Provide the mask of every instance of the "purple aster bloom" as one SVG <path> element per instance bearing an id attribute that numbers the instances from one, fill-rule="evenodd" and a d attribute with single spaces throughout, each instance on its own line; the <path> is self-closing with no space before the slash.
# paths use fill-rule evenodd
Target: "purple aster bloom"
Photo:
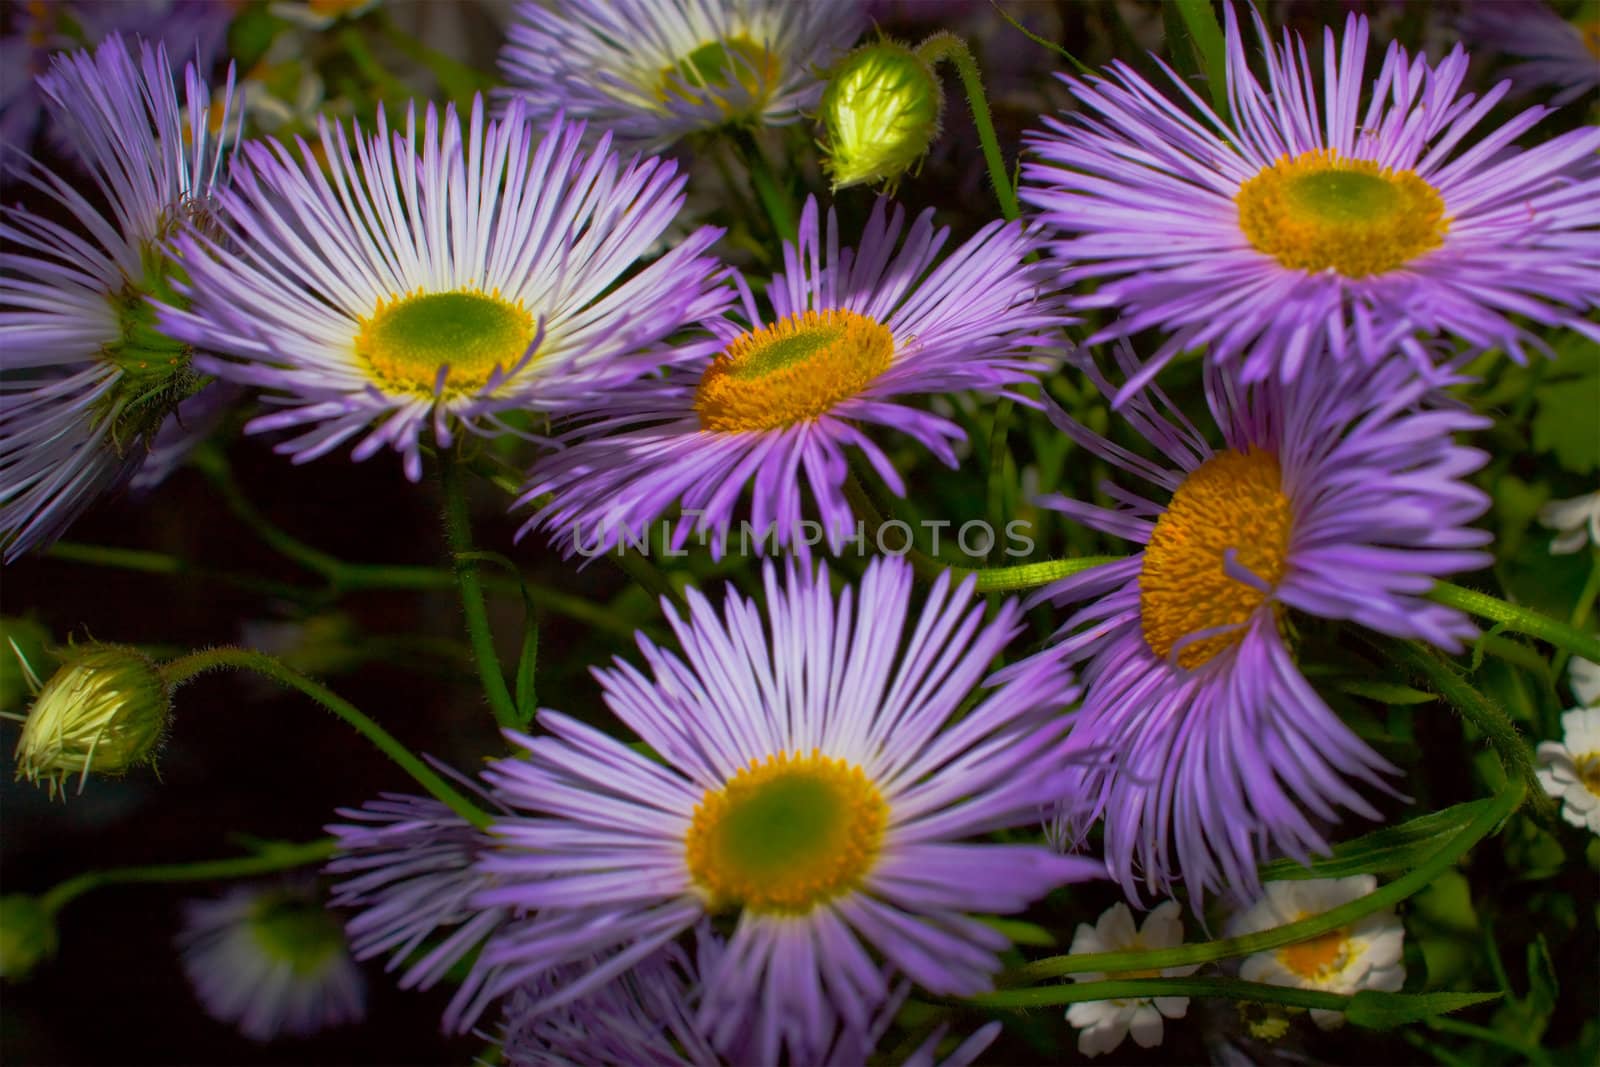
<path id="1" fill-rule="evenodd" d="M 700 975 L 714 971 L 727 945 L 702 921 L 696 932 L 697 954 L 693 959 L 677 944 L 667 944 L 620 976 L 553 1010 L 543 1010 L 540 1003 L 605 961 L 595 960 L 565 966 L 541 975 L 506 998 L 500 1031 L 503 1056 L 514 1067 L 546 1067 L 626 1064 L 650 1067 L 710 1067 L 757 1062 L 755 1053 L 737 1049 L 727 1056 L 719 1055 L 696 1025 L 693 1009 L 701 988 Z M 815 1062 L 850 1067 L 866 1063 L 909 993 L 910 985 L 901 980 L 865 1030 L 844 1030 Z M 998 1035 L 1000 1024 L 995 1021 L 980 1028 L 940 1063 L 940 1067 L 967 1067 Z M 948 1030 L 941 1025 L 901 1067 L 933 1067 L 935 1051 Z"/>
<path id="2" fill-rule="evenodd" d="M 1504 82 L 1480 98 L 1460 91 L 1469 60 L 1459 45 L 1436 67 L 1392 44 L 1369 92 L 1364 72 L 1369 32 L 1365 17 L 1350 17 L 1341 42 L 1325 31 L 1322 105 L 1303 41 L 1290 34 L 1275 49 L 1257 16 L 1270 79 L 1264 88 L 1250 69 L 1232 6 L 1226 8 L 1230 122 L 1220 118 L 1168 69 L 1187 111 L 1120 62 L 1104 78 L 1063 78 L 1085 110 L 1028 138 L 1035 160 L 1025 165 L 1022 194 L 1058 236 L 1051 249 L 1066 286 L 1096 282 L 1095 292 L 1076 297 L 1079 308 L 1116 308 L 1120 316 L 1090 343 L 1157 328 L 1170 336 L 1117 397 L 1138 391 L 1177 353 L 1207 345 L 1212 360 L 1242 363 L 1243 381 L 1297 376 L 1306 360 L 1324 357 L 1373 363 L 1396 349 L 1427 365 L 1429 335 L 1451 334 L 1477 349 L 1502 348 L 1521 361 L 1525 345 L 1547 350 L 1519 321 L 1571 328 L 1600 340 L 1600 328 L 1583 318 L 1600 300 L 1600 127 L 1580 128 L 1523 151 L 1512 144 L 1550 111 L 1532 107 L 1468 146 L 1466 138 L 1510 88 Z"/>
<path id="3" fill-rule="evenodd" d="M 1024 262 L 1035 241 L 1020 223 L 990 223 L 939 263 L 948 230 L 934 227 L 931 209 L 920 214 L 901 243 L 904 209 L 878 200 L 856 249 L 841 248 L 836 216 L 830 211 L 824 239 L 814 198 L 802 211 L 797 245 L 784 245 L 785 270 L 766 287 L 773 316 L 764 319 L 744 278 L 735 276 L 743 312 L 711 317 L 702 324 L 714 340 L 663 378 L 610 398 L 599 418 L 571 432 L 572 445 L 535 466 L 520 504 L 553 493 L 523 529 L 548 528 L 567 550 L 595 555 L 641 532 L 675 504 L 683 507 L 673 543 L 681 548 L 692 531 L 713 535 L 713 552 L 722 553 L 740 497 L 751 487 L 751 524 L 761 548 L 770 534 L 778 547 L 795 542 L 813 507 L 834 553 L 849 538 L 854 516 L 843 491 L 849 474 L 845 447 L 858 449 L 895 495 L 905 496 L 905 484 L 884 452 L 861 429 L 867 423 L 906 433 L 952 468 L 965 433 L 950 420 L 903 403 L 905 397 L 969 389 L 1004 395 L 1049 363 L 1032 349 L 1057 342 L 1052 331 L 1064 321 L 1038 267 Z"/>
<path id="4" fill-rule="evenodd" d="M 358 809 L 339 809 L 339 814 L 352 821 L 326 827 L 339 843 L 339 854 L 325 868 L 329 875 L 345 877 L 334 889 L 330 903 L 335 907 L 359 909 L 345 927 L 357 960 L 388 954 L 390 971 L 413 958 L 433 936 L 443 938 L 405 970 L 399 987 L 428 989 L 509 918 L 506 908 L 476 906 L 472 899 L 491 882 L 475 865 L 480 854 L 492 845 L 491 839 L 436 799 L 398 794 L 386 794 Z M 474 966 L 456 997 L 453 1013 L 474 998 L 489 972 Z"/>
<path id="5" fill-rule="evenodd" d="M 500 62 L 510 87 L 500 91 L 508 99 L 523 100 L 533 116 L 567 115 L 589 120 L 598 131 L 611 131 L 619 144 L 657 152 L 685 135 L 734 123 L 773 125 L 793 123 L 814 110 L 823 88 L 822 70 L 854 42 L 867 23 L 859 0 L 561 0 L 553 6 L 529 2 L 519 3 Z"/>
<path id="6" fill-rule="evenodd" d="M 692 1008 L 699 984 L 696 965 L 678 945 L 667 944 L 620 975 L 554 1010 L 543 1010 L 542 1003 L 605 962 L 599 959 L 567 964 L 535 977 L 505 999 L 499 1040 L 506 1062 L 514 1067 L 627 1064 L 642 1067 L 715 1067 L 723 1062 L 694 1023 Z"/>
<path id="7" fill-rule="evenodd" d="M 659 342 L 687 321 L 714 310 L 725 298 L 708 284 L 715 263 L 703 254 L 719 232 L 703 228 L 631 278 L 624 275 L 665 229 L 681 206 L 684 181 L 672 163 L 650 158 L 622 163 L 603 137 L 593 152 L 581 149 L 583 126 L 558 120 L 541 136 L 515 104 L 502 121 L 486 121 L 481 96 L 464 124 L 452 108 L 407 109 L 404 132 L 391 131 L 381 110 L 373 136 L 318 121 L 329 175 L 302 140 L 299 162 L 275 139 L 245 145 L 232 187 L 222 194 L 224 242 L 194 231 L 180 238 L 192 282 L 193 309 L 164 318 L 171 332 L 225 355 L 202 364 L 220 377 L 268 389 L 282 409 L 252 420 L 246 431 L 305 430 L 276 448 L 304 463 L 362 434 L 352 457 L 366 459 L 387 445 L 403 455 L 407 478 L 420 478 L 422 435 L 430 427 L 438 445 L 449 446 L 458 425 L 480 433 L 508 430 L 495 414 L 509 409 L 558 411 L 587 402 L 672 358 Z"/>
<path id="8" fill-rule="evenodd" d="M 496 933 L 482 957 L 502 970 L 491 997 L 596 956 L 606 961 L 537 1000 L 535 1011 L 551 1011 L 612 981 L 710 914 L 737 915 L 727 948 L 702 976 L 696 1023 L 720 1053 L 771 1064 L 785 1047 L 796 1062 L 811 1062 L 840 1028 L 863 1029 L 888 996 L 895 971 L 938 995 L 969 995 L 989 988 L 1008 939 L 967 913 L 1016 912 L 1058 884 L 1103 875 L 1102 864 L 1032 845 L 962 842 L 998 828 L 1032 823 L 1061 788 L 1067 719 L 1058 712 L 1078 695 L 1068 670 L 1042 657 L 977 696 L 990 662 L 1022 628 L 1019 605 L 1008 601 L 986 625 L 970 578 L 958 588 L 942 575 L 920 613 L 910 611 L 911 571 L 897 558 L 873 560 L 856 589 L 832 595 L 826 570 L 765 569 L 765 612 L 730 588 L 722 617 L 699 592 L 689 592 L 689 618 L 669 618 L 685 659 L 638 638 L 651 678 L 623 661 L 595 672 L 608 707 L 661 762 L 557 711 L 540 714 L 544 737 L 511 736 L 527 752 L 493 765 L 485 774 L 507 806 L 531 813 L 494 824 L 500 847 L 479 862 L 501 884 L 479 895 L 479 905 L 510 907 L 526 917 Z"/>
<path id="9" fill-rule="evenodd" d="M 186 346 L 155 329 L 156 306 L 175 299 L 167 236 L 183 220 L 208 217 L 226 159 L 208 120 L 211 95 L 192 64 L 185 69 L 186 120 L 165 49 L 144 44 L 137 60 L 121 37 L 113 37 L 95 51 L 63 54 L 39 84 L 95 182 L 98 198 L 81 184 L 33 163 L 21 177 L 71 218 L 71 227 L 20 208 L 4 208 L 0 223 L 0 370 L 0 537 L 7 560 L 56 538 L 96 496 L 133 473 L 173 410 L 204 385 Z M 231 72 L 222 110 L 231 99 Z"/>
<path id="10" fill-rule="evenodd" d="M 1165 459 L 1147 460 L 1096 435 L 1053 406 L 1049 417 L 1075 444 L 1172 494 L 1164 505 L 1109 483 L 1110 509 L 1056 496 L 1039 501 L 1073 520 L 1145 546 L 1136 555 L 1071 576 L 1043 591 L 1055 604 L 1079 604 L 1044 655 L 1084 662 L 1085 698 L 1074 719 L 1073 740 L 1101 760 L 1086 767 L 1056 829 L 1068 840 L 1103 814 L 1106 864 L 1132 897 L 1138 881 L 1163 896 L 1181 876 L 1197 909 L 1206 891 L 1256 886 L 1255 866 L 1265 853 L 1284 853 L 1302 862 L 1327 846 L 1311 818 L 1334 821 L 1340 808 L 1379 818 L 1349 778 L 1386 789 L 1381 773 L 1395 771 L 1335 716 L 1296 667 L 1287 611 L 1352 622 L 1394 637 L 1419 639 L 1456 652 L 1476 630 L 1462 614 L 1424 598 L 1439 576 L 1486 566 L 1489 534 L 1468 525 L 1486 510 L 1489 498 L 1462 479 L 1484 463 L 1484 453 L 1454 443 L 1452 432 L 1484 428 L 1489 421 L 1459 408 L 1430 406 L 1430 390 L 1403 359 L 1392 359 L 1375 367 L 1242 385 L 1231 372 L 1208 364 L 1204 386 L 1226 447 L 1215 450 L 1156 388 L 1130 398 L 1122 415 Z M 1085 369 L 1108 396 L 1112 385 L 1090 364 Z M 1138 366 L 1131 353 L 1123 354 L 1124 372 Z"/>
<path id="11" fill-rule="evenodd" d="M 206 1012 L 218 1021 L 235 1025 L 245 1037 L 262 1042 L 281 1036 L 303 1036 L 364 1018 L 366 983 L 348 951 L 337 922 L 306 885 L 236 887 L 218 899 L 187 901 L 183 929 L 178 938 L 183 968 Z"/>
<path id="12" fill-rule="evenodd" d="M 203 77 L 214 67 L 235 9 L 231 4 L 208 0 L 55 0 L 49 3 L 17 3 L 12 33 L 0 40 L 0 177 L 10 178 L 14 169 L 26 161 L 26 151 L 45 113 L 45 97 L 38 84 L 37 77 L 48 71 L 52 53 L 81 44 L 96 45 L 116 34 L 137 35 L 152 45 L 165 45 L 169 53 L 187 61 L 192 59 Z M 62 149 L 73 152 L 72 140 L 57 128 Z M 65 32 L 70 19 L 77 37 Z"/>
<path id="13" fill-rule="evenodd" d="M 1565 20 L 1541 0 L 1481 0 L 1468 6 L 1459 26 L 1463 36 L 1488 50 L 1523 59 L 1503 72 L 1524 91 L 1546 88 L 1559 90 L 1550 103 L 1559 106 L 1576 101 L 1600 89 L 1600 18 L 1577 24 Z"/>

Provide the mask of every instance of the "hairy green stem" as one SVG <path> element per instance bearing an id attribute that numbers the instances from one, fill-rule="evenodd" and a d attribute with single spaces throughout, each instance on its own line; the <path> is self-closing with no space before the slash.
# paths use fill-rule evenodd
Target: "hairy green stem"
<path id="1" fill-rule="evenodd" d="M 1600 663 L 1600 637 L 1536 611 L 1512 604 L 1493 596 L 1440 581 L 1428 594 L 1433 601 L 1503 624 L 1508 629 L 1535 637 L 1570 653 Z"/>
<path id="2" fill-rule="evenodd" d="M 444 502 L 444 519 L 447 541 L 451 552 L 469 638 L 482 684 L 497 723 L 503 728 L 520 728 L 521 721 L 495 652 L 478 565 L 470 554 L 474 552 L 469 517 L 461 474 L 453 458 L 441 453 L 439 460 L 440 481 Z"/>
<path id="3" fill-rule="evenodd" d="M 1005 976 L 1004 985 L 1020 986 L 1069 974 L 1090 972 L 1113 973 L 1161 969 L 1247 955 L 1314 938 L 1353 923 L 1367 915 L 1395 905 L 1431 884 L 1501 823 L 1520 804 L 1524 790 L 1521 782 L 1513 778 L 1494 798 L 1494 803 L 1486 807 L 1434 854 L 1409 873 L 1363 897 L 1316 916 L 1253 934 L 1164 949 L 1052 956 L 1028 963 Z"/>
<path id="4" fill-rule="evenodd" d="M 41 896 L 40 904 L 52 917 L 68 903 L 87 892 L 107 885 L 221 880 L 269 873 L 319 863 L 335 854 L 337 842 L 332 838 L 320 838 L 309 842 L 290 844 L 275 843 L 255 854 L 235 858 L 166 864 L 132 866 L 83 872 L 58 884 Z"/>
<path id="5" fill-rule="evenodd" d="M 970 49 L 962 38 L 946 30 L 928 37 L 916 49 L 917 56 L 931 66 L 942 60 L 948 60 L 954 65 L 961 80 L 971 111 L 991 180 L 1004 217 L 1009 221 L 1020 218 L 1020 207 L 996 133 L 978 65 Z"/>
<path id="6" fill-rule="evenodd" d="M 64 541 L 57 541 L 42 551 L 43 556 L 68 562 L 154 575 L 190 577 L 218 583 L 263 596 L 284 598 L 301 602 L 314 600 L 318 594 L 316 590 L 254 576 L 216 570 L 195 565 L 180 557 L 158 552 Z"/>
<path id="7" fill-rule="evenodd" d="M 1391 644 L 1390 651 L 1434 692 L 1448 702 L 1483 734 L 1498 757 L 1507 776 L 1521 781 L 1536 808 L 1546 815 L 1554 815 L 1553 801 L 1539 785 L 1535 777 L 1533 758 L 1528 746 L 1505 711 L 1474 688 L 1440 652 L 1425 644 L 1411 642 Z"/>
<path id="8" fill-rule="evenodd" d="M 195 652 L 165 664 L 159 669 L 168 686 L 175 688 L 203 672 L 216 669 L 231 668 L 252 671 L 299 691 L 348 724 L 408 773 L 432 795 L 474 826 L 484 830 L 492 820 L 375 721 L 335 693 L 270 656 L 253 650 L 224 647 Z"/>

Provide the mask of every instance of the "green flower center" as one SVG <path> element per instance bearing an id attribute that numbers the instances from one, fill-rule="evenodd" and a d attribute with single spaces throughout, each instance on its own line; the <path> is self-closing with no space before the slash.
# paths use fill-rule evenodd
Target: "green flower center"
<path id="1" fill-rule="evenodd" d="M 722 789 L 708 790 L 695 812 L 686 840 L 686 860 L 694 880 L 711 898 L 714 906 L 742 906 L 758 912 L 800 914 L 855 887 L 873 866 L 889 813 L 887 805 L 860 768 L 813 752 L 810 756 L 779 754 L 740 770 Z"/>
<path id="2" fill-rule="evenodd" d="M 731 117 L 754 114 L 761 109 L 778 77 L 779 65 L 776 56 L 746 36 L 738 36 L 702 44 L 661 71 L 656 90 L 656 98 L 664 104 L 679 100 L 697 104 L 709 98 Z"/>
<path id="3" fill-rule="evenodd" d="M 497 292 L 459 291 L 419 294 L 381 303 L 370 317 L 361 320 L 361 329 L 355 341 L 355 351 L 383 390 L 432 395 L 442 368 L 448 367 L 444 391 L 452 394 L 478 389 L 487 384 L 496 370 L 508 371 L 522 360 L 537 333 L 534 316 L 519 304 L 503 300 Z"/>
<path id="4" fill-rule="evenodd" d="M 330 913 L 316 902 L 285 894 L 273 894 L 265 897 L 258 903 L 250 921 L 250 930 L 261 950 L 272 959 L 286 963 L 299 975 L 315 974 L 344 947 L 344 936 L 339 924 Z"/>

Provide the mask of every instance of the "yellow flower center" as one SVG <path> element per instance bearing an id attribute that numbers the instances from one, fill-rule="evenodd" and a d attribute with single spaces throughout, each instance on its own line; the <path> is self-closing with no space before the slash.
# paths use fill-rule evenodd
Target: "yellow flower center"
<path id="1" fill-rule="evenodd" d="M 1340 158 L 1335 151 L 1317 149 L 1292 158 L 1285 156 L 1243 184 L 1236 197 L 1240 226 L 1252 246 L 1289 268 L 1316 272 L 1331 269 L 1343 275 L 1358 278 L 1394 270 L 1441 244 L 1448 227 L 1443 199 L 1431 185 L 1413 172 L 1385 169 L 1371 161 Z"/>
<path id="2" fill-rule="evenodd" d="M 686 839 L 686 861 L 695 883 L 705 891 L 714 907 L 740 906 L 760 913 L 801 914 L 856 887 L 871 867 L 880 848 L 889 807 L 860 767 L 813 752 L 809 755 L 780 753 L 739 770 L 722 789 L 709 790 L 696 808 Z"/>
<path id="3" fill-rule="evenodd" d="M 760 112 L 778 79 L 780 66 L 776 56 L 746 36 L 738 35 L 727 39 L 705 43 L 661 70 L 655 93 L 657 100 L 664 104 L 680 101 L 696 104 L 710 100 L 731 117 L 747 116 Z"/>
<path id="4" fill-rule="evenodd" d="M 1596 796 L 1600 796 L 1600 750 L 1579 755 L 1574 758 L 1574 764 L 1580 780 L 1588 791 Z"/>
<path id="5" fill-rule="evenodd" d="M 836 404 L 855 395 L 890 366 L 894 353 L 894 337 L 888 328 L 870 318 L 844 309 L 793 315 L 758 330 L 747 332 L 734 339 L 704 372 L 694 403 L 703 430 L 734 432 L 778 429 L 823 415 Z"/>
<path id="6" fill-rule="evenodd" d="M 1578 24 L 1579 31 L 1586 49 L 1598 60 L 1600 60 L 1600 19 L 1594 19 Z"/>
<path id="7" fill-rule="evenodd" d="M 1281 487 L 1281 473 L 1276 454 L 1264 451 L 1244 453 L 1228 450 L 1211 457 L 1187 477 L 1156 524 L 1144 553 L 1139 580 L 1142 631 L 1150 649 L 1165 660 L 1183 639 L 1199 632 L 1231 628 L 1183 644 L 1176 661 L 1192 671 L 1242 639 L 1244 626 L 1267 599 L 1266 591 L 1228 575 L 1225 566 L 1230 549 L 1237 563 L 1272 588 L 1282 579 L 1286 566 L 1292 522 L 1290 504 Z"/>
<path id="8" fill-rule="evenodd" d="M 451 394 L 475 390 L 487 384 L 495 370 L 509 371 L 523 359 L 536 334 L 535 317 L 519 303 L 506 302 L 497 292 L 457 291 L 415 294 L 380 303 L 371 316 L 363 319 L 354 343 L 356 353 L 383 391 L 433 394 L 442 367 L 449 367 L 444 392 Z"/>
<path id="9" fill-rule="evenodd" d="M 1277 954 L 1280 963 L 1291 972 L 1307 979 L 1320 979 L 1343 968 L 1347 961 L 1349 949 L 1347 928 L 1339 928 L 1322 935 L 1278 949 Z"/>

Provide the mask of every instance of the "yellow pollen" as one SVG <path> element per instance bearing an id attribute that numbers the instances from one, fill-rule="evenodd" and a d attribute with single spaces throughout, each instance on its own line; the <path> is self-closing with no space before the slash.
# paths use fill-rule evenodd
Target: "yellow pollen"
<path id="1" fill-rule="evenodd" d="M 854 396 L 891 365 L 895 343 L 891 330 L 872 319 L 850 311 L 838 309 L 794 315 L 734 339 L 707 368 L 698 387 L 695 404 L 702 428 L 720 433 L 778 429 L 821 416 L 845 399 Z"/>
<path id="2" fill-rule="evenodd" d="M 679 101 L 695 104 L 711 101 L 730 118 L 753 116 L 762 110 L 778 81 L 780 69 L 778 58 L 761 45 L 743 34 L 704 43 L 661 70 L 655 92 L 656 99 L 664 105 Z"/>
<path id="3" fill-rule="evenodd" d="M 1600 751 L 1581 754 L 1574 758 L 1574 764 L 1580 780 L 1588 791 L 1596 796 L 1600 796 Z"/>
<path id="4" fill-rule="evenodd" d="M 686 839 L 686 861 L 692 877 L 717 909 L 739 906 L 760 913 L 801 914 L 858 886 L 877 858 L 888 816 L 888 805 L 860 767 L 813 750 L 810 755 L 779 753 L 741 769 L 720 789 L 708 790 L 696 809 Z"/>
<path id="5" fill-rule="evenodd" d="M 497 368 L 507 373 L 521 362 L 536 334 L 535 317 L 520 304 L 504 300 L 497 291 L 462 290 L 430 293 L 420 290 L 410 295 L 380 302 L 370 317 L 361 319 L 353 349 L 382 391 L 433 394 L 441 367 L 449 366 L 443 392 L 448 395 L 477 390 L 486 385 Z"/>
<path id="6" fill-rule="evenodd" d="M 1357 278 L 1394 271 L 1422 254 L 1441 245 L 1449 226 L 1443 199 L 1431 185 L 1413 172 L 1387 169 L 1372 161 L 1340 158 L 1335 151 L 1318 149 L 1293 157 L 1285 156 L 1243 184 L 1235 198 L 1242 232 L 1256 249 L 1275 258 L 1286 267 L 1316 272 L 1330 269 L 1349 277 Z"/>
<path id="7" fill-rule="evenodd" d="M 1343 927 L 1319 936 L 1278 949 L 1277 956 L 1284 967 L 1294 973 L 1308 979 L 1316 979 L 1343 968 L 1348 958 L 1348 931 Z"/>
<path id="8" fill-rule="evenodd" d="M 1157 522 L 1145 551 L 1139 579 L 1141 623 L 1146 643 L 1155 654 L 1166 660 L 1185 637 L 1204 631 L 1232 628 L 1182 645 L 1177 664 L 1192 671 L 1242 639 L 1245 625 L 1268 598 L 1262 590 L 1228 575 L 1225 566 L 1230 548 L 1238 564 L 1273 588 L 1284 576 L 1293 517 L 1287 497 L 1282 493 L 1280 468 L 1276 455 L 1265 451 L 1242 453 L 1229 450 L 1216 454 L 1188 475 Z"/>

